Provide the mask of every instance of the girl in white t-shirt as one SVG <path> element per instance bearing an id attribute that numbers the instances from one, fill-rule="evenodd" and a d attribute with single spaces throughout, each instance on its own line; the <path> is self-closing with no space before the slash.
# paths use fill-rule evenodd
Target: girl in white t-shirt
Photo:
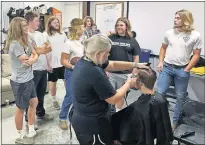
<path id="1" fill-rule="evenodd" d="M 66 90 L 66 94 L 63 101 L 60 114 L 59 117 L 60 121 L 59 124 L 60 128 L 64 130 L 68 129 L 67 120 L 68 116 L 68 112 L 70 107 L 72 103 L 72 95 L 71 82 L 72 72 L 76 62 L 79 59 L 84 55 L 84 48 L 82 44 L 80 39 L 83 34 L 83 29 L 81 25 L 77 25 L 79 26 L 71 26 L 69 29 L 69 40 L 67 40 L 67 42 L 68 48 L 63 51 L 61 55 L 61 62 L 65 67 L 65 76 Z M 84 22 L 81 19 L 82 23 Z"/>
<path id="2" fill-rule="evenodd" d="M 50 17 L 47 22 L 46 29 L 46 30 L 43 34 L 45 41 L 50 43 L 52 51 L 48 55 L 47 53 L 48 61 L 48 77 L 50 93 L 52 97 L 53 107 L 56 109 L 60 109 L 59 103 L 58 102 L 56 98 L 56 83 L 58 79 L 63 79 L 64 81 L 64 73 L 65 69 L 63 65 L 62 65 L 60 61 L 61 57 L 61 53 L 65 46 L 66 46 L 65 42 L 67 41 L 67 38 L 64 32 L 62 32 L 60 24 L 60 21 L 55 17 Z"/>

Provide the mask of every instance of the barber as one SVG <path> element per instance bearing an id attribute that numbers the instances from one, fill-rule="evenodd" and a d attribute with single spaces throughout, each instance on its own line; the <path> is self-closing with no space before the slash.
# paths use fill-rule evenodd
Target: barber
<path id="1" fill-rule="evenodd" d="M 76 134 L 78 140 L 80 144 L 113 144 L 112 131 L 112 127 L 110 123 L 111 112 L 108 104 L 112 104 L 114 105 L 121 100 L 129 89 L 135 86 L 136 81 L 137 80 L 133 78 L 126 81 L 122 87 L 117 90 L 114 89 L 106 75 L 105 71 L 112 71 L 129 70 L 135 68 L 148 68 L 141 64 L 134 62 L 112 61 L 108 61 L 109 52 L 110 52 L 112 44 L 111 40 L 106 36 L 98 34 L 84 41 L 85 56 L 79 60 L 74 69 L 72 75 L 71 81 L 71 85 L 73 93 L 73 108 L 71 120 L 72 125 Z"/>

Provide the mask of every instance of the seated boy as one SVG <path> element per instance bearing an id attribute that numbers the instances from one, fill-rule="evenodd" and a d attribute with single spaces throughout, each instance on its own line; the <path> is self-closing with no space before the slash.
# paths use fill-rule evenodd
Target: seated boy
<path id="1" fill-rule="evenodd" d="M 122 144 L 128 145 L 131 144 L 144 144 L 142 145 L 150 144 L 154 144 L 154 139 L 157 138 L 157 144 L 169 144 L 173 141 L 173 137 L 171 125 L 167 104 L 167 100 L 161 95 L 155 93 L 154 87 L 157 77 L 156 73 L 153 69 L 149 68 L 150 69 L 138 69 L 137 73 L 131 77 L 136 77 L 136 85 L 135 87 L 139 89 L 141 93 L 141 95 L 138 100 L 131 104 L 127 107 L 112 115 L 112 120 L 113 132 L 114 140 L 118 140 Z"/>

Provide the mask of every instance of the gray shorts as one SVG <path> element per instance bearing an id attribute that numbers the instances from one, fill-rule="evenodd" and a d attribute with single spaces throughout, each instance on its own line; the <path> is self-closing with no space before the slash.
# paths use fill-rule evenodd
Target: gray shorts
<path id="1" fill-rule="evenodd" d="M 112 85 L 116 90 L 123 86 L 127 79 L 127 74 L 122 74 L 110 73 L 109 75 L 109 79 Z"/>
<path id="2" fill-rule="evenodd" d="M 11 86 L 15 99 L 16 106 L 21 109 L 25 109 L 29 107 L 29 103 L 30 99 L 35 98 L 37 96 L 36 93 L 35 86 L 33 80 L 33 79 L 29 81 L 24 83 L 18 83 L 11 80 L 10 81 Z"/>

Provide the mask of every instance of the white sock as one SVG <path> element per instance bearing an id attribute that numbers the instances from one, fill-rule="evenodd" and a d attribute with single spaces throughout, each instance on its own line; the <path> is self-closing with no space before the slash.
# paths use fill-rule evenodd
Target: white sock
<path id="1" fill-rule="evenodd" d="M 23 135 L 23 130 L 17 130 L 17 135 L 18 133 L 17 138 L 23 138 L 24 134 Z"/>
<path id="2" fill-rule="evenodd" d="M 32 125 L 28 125 L 29 131 L 30 132 L 34 132 L 35 131 L 34 124 Z"/>
<path id="3" fill-rule="evenodd" d="M 28 125 L 29 129 L 28 135 L 26 136 L 30 137 L 33 137 L 36 133 L 34 126 L 34 124 L 32 125 Z"/>
<path id="4" fill-rule="evenodd" d="M 57 101 L 56 96 L 52 96 L 52 102 L 53 102 Z"/>

